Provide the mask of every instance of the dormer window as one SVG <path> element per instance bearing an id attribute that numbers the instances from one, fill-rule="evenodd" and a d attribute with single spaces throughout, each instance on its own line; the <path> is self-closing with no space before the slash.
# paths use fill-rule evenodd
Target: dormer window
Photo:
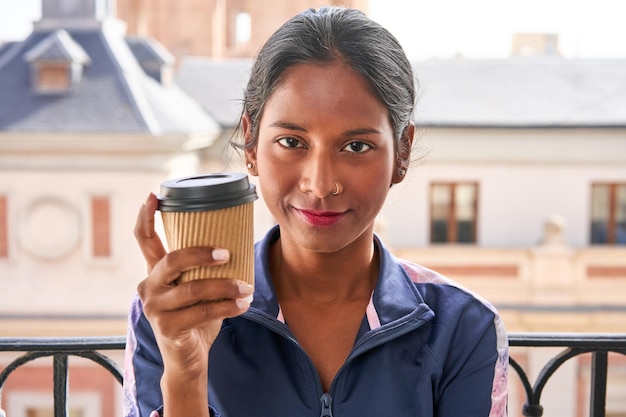
<path id="1" fill-rule="evenodd" d="M 173 80 L 174 76 L 173 71 L 175 59 L 163 46 L 154 39 L 145 37 L 127 37 L 126 42 L 131 51 L 141 67 L 147 75 L 159 82 L 164 86 L 168 87 L 173 84 Z"/>
<path id="2" fill-rule="evenodd" d="M 25 54 L 24 58 L 31 66 L 31 83 L 34 91 L 41 94 L 62 94 L 67 93 L 80 83 L 84 67 L 90 63 L 90 58 L 79 44 L 73 40 L 65 30 L 57 30 L 45 38 Z"/>
<path id="3" fill-rule="evenodd" d="M 69 73 L 70 73 L 67 63 L 61 62 L 40 62 L 33 65 L 36 90 L 41 93 L 61 93 L 69 91 L 71 85 Z"/>

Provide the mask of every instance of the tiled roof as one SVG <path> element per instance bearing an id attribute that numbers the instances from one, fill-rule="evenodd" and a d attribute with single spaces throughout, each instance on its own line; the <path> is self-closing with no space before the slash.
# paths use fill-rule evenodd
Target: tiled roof
<path id="1" fill-rule="evenodd" d="M 428 61 L 414 65 L 421 89 L 417 110 L 417 121 L 428 125 L 497 126 L 541 127 L 546 126 L 591 127 L 626 126 L 626 60 L 568 59 L 553 57 L 532 57 L 500 60 L 467 60 L 461 59 Z"/>
<path id="2" fill-rule="evenodd" d="M 35 31 L 26 40 L 6 45 L 0 49 L 0 131 L 35 132 L 103 132 L 161 134 L 179 134 L 216 132 L 218 125 L 197 103 L 175 86 L 167 88 L 159 84 L 142 71 L 120 33 L 102 28 L 91 30 L 67 30 L 67 36 L 89 56 L 90 61 L 84 68 L 81 80 L 71 91 L 63 94 L 38 94 L 31 84 L 31 67 L 25 56 L 55 31 Z"/>
<path id="3" fill-rule="evenodd" d="M 242 109 L 242 100 L 244 91 L 249 75 L 252 62 L 246 59 L 218 60 L 196 57 L 188 57 L 182 59 L 176 78 L 176 83 L 188 94 L 201 104 L 208 113 L 223 127 L 229 127 L 236 126 Z"/>
<path id="4" fill-rule="evenodd" d="M 587 127 L 626 126 L 626 60 L 589 60 L 546 57 L 481 60 L 457 59 L 416 62 L 414 66 L 419 88 L 415 119 L 421 126 L 547 127 L 559 126 L 574 127 Z M 218 61 L 205 58 L 185 58 L 181 63 L 176 82 L 193 97 L 223 126 L 232 126 L 237 123 L 241 108 L 241 100 L 252 61 Z"/>
<path id="5" fill-rule="evenodd" d="M 156 62 L 161 64 L 174 65 L 175 58 L 159 43 L 150 38 L 131 36 L 125 38 L 126 42 L 136 58 L 139 62 Z"/>

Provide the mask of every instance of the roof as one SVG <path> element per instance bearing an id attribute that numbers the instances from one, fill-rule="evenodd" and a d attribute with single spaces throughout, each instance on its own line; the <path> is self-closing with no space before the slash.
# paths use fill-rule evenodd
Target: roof
<path id="1" fill-rule="evenodd" d="M 151 38 L 135 36 L 128 36 L 124 39 L 136 58 L 140 62 L 153 62 L 165 65 L 172 65 L 176 62 L 174 56 L 159 43 Z"/>
<path id="2" fill-rule="evenodd" d="M 549 127 L 595 127 L 626 126 L 626 60 L 570 59 L 555 57 L 534 57 L 497 60 L 469 60 L 465 59 L 435 60 L 418 63 L 415 68 L 420 86 L 420 94 L 417 110 L 417 122 L 429 125 L 460 126 Z"/>
<path id="3" fill-rule="evenodd" d="M 206 111 L 223 127 L 227 128 L 238 125 L 239 117 L 241 113 L 243 96 L 246 84 L 248 80 L 252 63 L 251 59 L 239 59 L 219 60 L 197 57 L 187 57 L 182 59 L 176 77 L 175 82 L 188 94 L 201 104 Z"/>
<path id="4" fill-rule="evenodd" d="M 216 133 L 219 127 L 200 105 L 175 86 L 167 88 L 145 74 L 125 42 L 121 31 L 113 30 L 105 24 L 91 30 L 79 29 L 62 31 L 48 30 L 34 31 L 25 41 L 12 43 L 0 48 L 0 131 L 27 132 L 94 132 L 164 134 Z M 69 93 L 53 95 L 36 94 L 31 87 L 31 71 L 29 61 L 49 56 L 66 56 L 75 59 L 81 52 L 88 57 L 79 82 Z"/>
<path id="5" fill-rule="evenodd" d="M 625 127 L 626 121 L 626 59 L 568 59 L 557 57 L 533 57 L 492 60 L 457 59 L 416 62 L 414 66 L 419 88 L 415 119 L 418 124 L 424 126 L 463 127 Z M 241 111 L 241 101 L 251 65 L 251 60 L 218 61 L 207 58 L 183 58 L 176 81 L 180 87 L 200 103 L 223 127 L 236 125 Z"/>
<path id="6" fill-rule="evenodd" d="M 74 62 L 80 64 L 89 64 L 90 60 L 84 49 L 73 40 L 65 30 L 60 29 L 53 32 L 46 37 L 24 54 L 24 60 L 30 63 L 38 60 L 55 61 L 61 61 Z"/>

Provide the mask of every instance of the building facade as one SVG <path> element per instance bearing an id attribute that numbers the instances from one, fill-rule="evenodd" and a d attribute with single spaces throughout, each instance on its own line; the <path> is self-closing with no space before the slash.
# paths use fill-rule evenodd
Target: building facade
<path id="1" fill-rule="evenodd" d="M 175 2 L 164 0 L 117 0 L 117 14 L 120 19 L 127 22 L 129 35 L 151 36 L 155 38 L 177 57 L 190 56 L 210 56 L 215 58 L 252 57 L 271 34 L 288 18 L 308 8 L 316 8 L 326 5 L 338 4 L 359 9 L 367 13 L 368 0 L 325 1 L 321 0 L 273 0 L 269 1 L 247 0 L 180 0 Z"/>
<path id="2" fill-rule="evenodd" d="M 98 0 L 43 0 L 41 21 L 36 22 L 33 33 L 23 41 L 2 45 L 0 52 L 0 336 L 56 336 L 117 335 L 125 333 L 126 313 L 137 284 L 146 271 L 132 233 L 137 211 L 150 191 L 157 192 L 161 180 L 179 173 L 198 170 L 194 151 L 211 145 L 220 133 L 219 125 L 194 101 L 171 82 L 172 58 L 152 39 L 125 36 L 124 25 L 110 14 L 110 2 Z M 71 416 L 88 417 L 121 415 L 121 399 L 116 381 L 86 361 L 71 361 Z M 11 416 L 46 416 L 52 408 L 50 364 L 36 362 L 12 374 L 2 393 L 2 407 Z M 11 358 L 0 354 L 1 369 Z"/>

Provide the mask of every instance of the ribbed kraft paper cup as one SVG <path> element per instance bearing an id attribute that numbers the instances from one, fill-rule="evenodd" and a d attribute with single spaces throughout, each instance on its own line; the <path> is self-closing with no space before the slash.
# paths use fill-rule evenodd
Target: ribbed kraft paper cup
<path id="1" fill-rule="evenodd" d="M 254 185 L 250 185 L 245 174 L 220 173 L 222 174 L 210 174 L 167 181 L 161 185 L 161 193 L 159 203 L 166 239 L 170 250 L 199 246 L 225 248 L 229 250 L 230 257 L 227 263 L 219 266 L 197 268 L 183 272 L 177 281 L 182 282 L 200 279 L 223 278 L 237 279 L 254 285 L 253 201 L 257 199 Z"/>

